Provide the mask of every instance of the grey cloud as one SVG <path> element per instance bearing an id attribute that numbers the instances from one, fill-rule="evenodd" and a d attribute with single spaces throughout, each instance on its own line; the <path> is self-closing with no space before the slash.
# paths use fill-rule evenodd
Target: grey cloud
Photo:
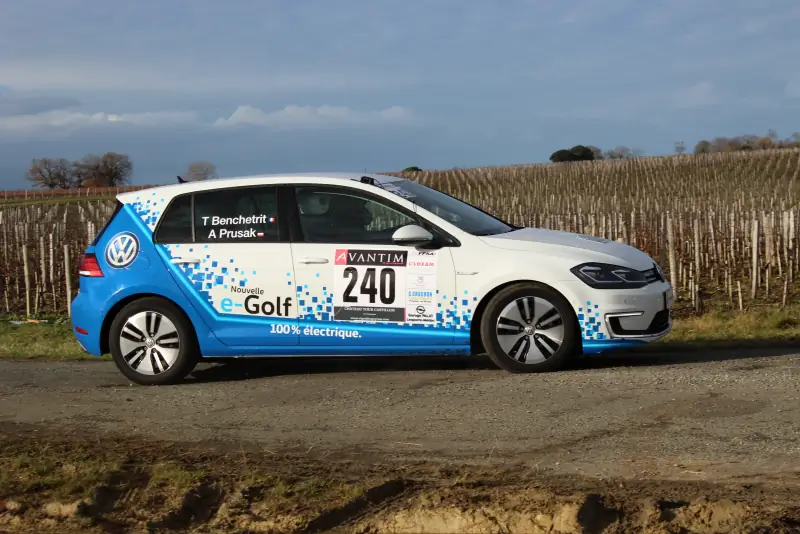
<path id="1" fill-rule="evenodd" d="M 792 80 L 786 85 L 785 90 L 785 94 L 790 98 L 795 98 L 800 99 L 800 76 Z"/>
<path id="2" fill-rule="evenodd" d="M 0 86 L 0 116 L 6 116 L 30 115 L 81 106 L 81 102 L 74 98 L 67 97 L 47 96 L 34 96 L 20 95 L 10 91 L 4 92 Z"/>

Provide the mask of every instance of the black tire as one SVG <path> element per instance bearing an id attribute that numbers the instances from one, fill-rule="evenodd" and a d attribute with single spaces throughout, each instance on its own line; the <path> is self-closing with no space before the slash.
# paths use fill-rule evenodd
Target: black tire
<path id="1" fill-rule="evenodd" d="M 200 357 L 200 353 L 193 326 L 178 307 L 165 299 L 154 297 L 145 297 L 129 303 L 116 315 L 109 329 L 109 348 L 115 364 L 122 374 L 134 383 L 141 385 L 165 385 L 177 383 L 185 378 L 195 367 Z M 175 334 L 161 337 L 168 338 L 162 341 L 163 345 L 154 341 L 155 336 L 147 337 L 154 344 L 150 347 L 144 345 L 145 355 L 140 352 L 129 357 L 131 364 L 126 359 L 121 345 L 125 344 L 128 353 L 132 354 L 130 347 L 141 343 L 130 338 L 130 330 L 126 329 L 126 339 L 122 338 L 123 330 L 130 319 L 138 320 L 144 313 L 149 327 L 152 322 L 160 321 L 164 324 L 171 324 L 177 334 L 177 350 L 175 347 Z M 137 371 L 133 366 L 138 363 L 144 369 L 150 369 L 149 373 Z M 164 360 L 164 354 L 169 354 L 169 358 Z"/>
<path id="2" fill-rule="evenodd" d="M 564 368 L 580 350 L 580 329 L 573 308 L 562 295 L 550 287 L 536 283 L 531 282 L 514 284 L 500 291 L 489 300 L 481 321 L 480 328 L 483 345 L 492 361 L 500 368 L 513 373 L 533 373 L 557 371 Z M 563 338 L 559 347 L 549 355 L 544 354 L 554 346 L 538 333 L 528 336 L 529 342 L 522 342 L 521 353 L 526 345 L 537 353 L 529 361 L 546 358 L 538 363 L 524 363 L 507 354 L 501 345 L 498 332 L 498 321 L 502 312 L 510 305 L 521 299 L 532 297 L 543 300 L 552 305 L 560 316 L 563 327 Z M 540 348 L 542 341 L 546 342 L 544 350 Z M 514 334 L 516 340 L 523 334 Z M 552 320 L 557 324 L 557 318 Z"/>

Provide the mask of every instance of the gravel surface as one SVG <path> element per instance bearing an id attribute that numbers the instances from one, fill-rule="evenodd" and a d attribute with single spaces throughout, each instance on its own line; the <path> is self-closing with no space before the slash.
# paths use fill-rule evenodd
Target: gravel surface
<path id="1" fill-rule="evenodd" d="M 60 362 L 0 361 L 0 422 L 44 425 L 48 428 L 131 435 L 179 441 L 217 441 L 252 444 L 270 450 L 305 448 L 397 460 L 453 460 L 480 463 L 521 463 L 541 472 L 608 477 L 662 478 L 715 481 L 789 479 L 798 481 L 800 473 L 800 356 L 791 350 L 757 350 L 630 354 L 582 360 L 568 370 L 551 374 L 517 375 L 498 370 L 483 358 L 404 358 L 243 361 L 201 365 L 184 384 L 168 387 L 131 386 L 110 362 Z"/>

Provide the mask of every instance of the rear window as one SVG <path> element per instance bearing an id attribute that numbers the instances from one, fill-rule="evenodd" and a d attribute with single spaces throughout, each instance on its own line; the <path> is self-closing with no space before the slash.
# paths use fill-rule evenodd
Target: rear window
<path id="1" fill-rule="evenodd" d="M 96 234 L 90 246 L 96 246 L 102 236 L 105 232 L 108 227 L 123 207 L 123 203 L 117 200 L 116 204 L 115 209 L 107 221 L 103 226 L 100 231 Z"/>
<path id="2" fill-rule="evenodd" d="M 215 191 L 195 194 L 194 207 L 194 219 L 195 241 L 202 243 L 249 242 L 279 242 L 277 195 L 277 187 L 248 187 Z"/>
<path id="3" fill-rule="evenodd" d="M 170 244 L 187 243 L 257 243 L 276 242 L 280 241 L 278 218 L 277 187 L 245 187 L 247 188 L 225 189 L 192 193 L 177 197 L 170 203 L 162 216 L 153 238 L 156 243 Z"/>

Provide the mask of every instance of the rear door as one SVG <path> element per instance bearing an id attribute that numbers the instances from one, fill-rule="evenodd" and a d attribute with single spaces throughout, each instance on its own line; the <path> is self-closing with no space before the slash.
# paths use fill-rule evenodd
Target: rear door
<path id="1" fill-rule="evenodd" d="M 454 315 L 447 312 L 455 298 L 455 273 L 450 248 L 422 249 L 394 244 L 391 237 L 397 229 L 408 224 L 425 224 L 414 213 L 381 196 L 351 187 L 307 184 L 295 186 L 294 214 L 287 214 L 293 223 L 292 250 L 298 294 L 300 345 L 346 346 L 352 352 L 373 352 L 375 346 L 385 346 L 387 351 L 416 346 L 450 345 L 453 341 Z"/>
<path id="2" fill-rule="evenodd" d="M 297 345 L 299 340 L 293 269 L 288 231 L 282 228 L 278 205 L 278 188 L 274 186 L 253 186 L 203 191 L 177 197 L 169 205 L 155 230 L 154 241 L 167 249 L 170 270 L 187 296 L 191 299 L 219 340 L 229 346 L 246 347 L 263 347 Z"/>

